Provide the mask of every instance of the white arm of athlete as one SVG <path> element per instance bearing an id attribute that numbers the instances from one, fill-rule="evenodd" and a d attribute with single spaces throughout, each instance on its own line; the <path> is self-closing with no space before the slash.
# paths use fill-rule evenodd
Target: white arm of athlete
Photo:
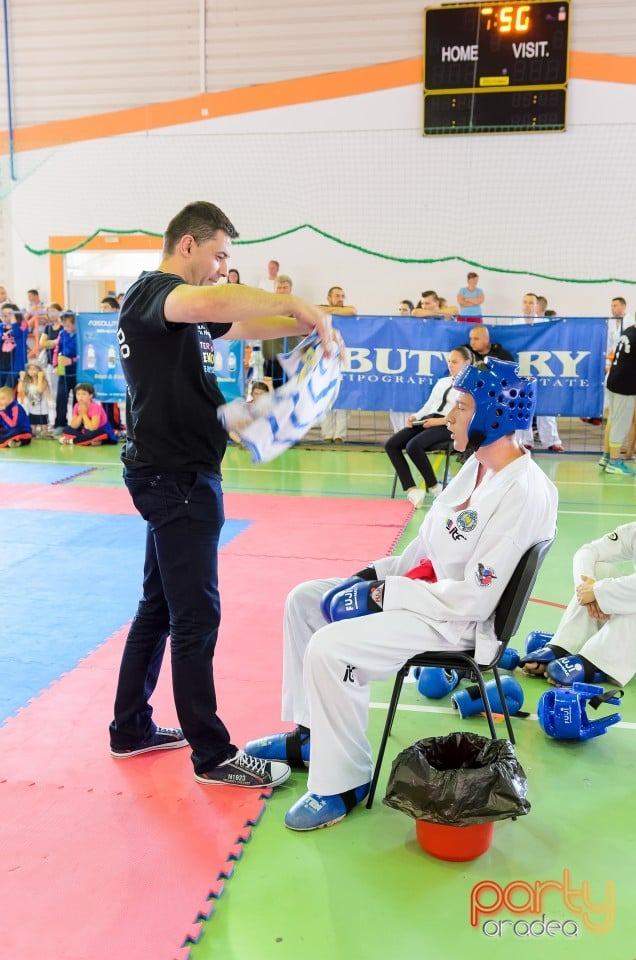
<path id="1" fill-rule="evenodd" d="M 595 580 L 595 564 L 600 561 L 613 564 L 630 561 L 636 564 L 636 522 L 619 526 L 616 530 L 580 548 L 575 554 L 573 560 L 573 571 L 575 587 L 581 583 L 583 576 Z M 636 572 L 623 576 L 596 580 L 593 585 L 593 592 L 600 608 L 607 614 L 636 614 Z"/>

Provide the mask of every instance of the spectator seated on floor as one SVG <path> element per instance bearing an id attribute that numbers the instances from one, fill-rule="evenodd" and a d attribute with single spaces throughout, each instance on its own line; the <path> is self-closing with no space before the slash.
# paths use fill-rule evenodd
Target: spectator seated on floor
<path id="1" fill-rule="evenodd" d="M 31 443 L 32 431 L 27 412 L 15 399 L 13 387 L 3 386 L 0 390 L 0 448 L 25 446 Z"/>
<path id="2" fill-rule="evenodd" d="M 79 383 L 75 390 L 76 400 L 69 425 L 65 427 L 63 432 L 58 441 L 63 444 L 73 444 L 77 446 L 97 446 L 103 444 L 115 444 L 117 440 L 102 404 L 95 400 L 95 392 L 93 386 L 88 383 Z"/>

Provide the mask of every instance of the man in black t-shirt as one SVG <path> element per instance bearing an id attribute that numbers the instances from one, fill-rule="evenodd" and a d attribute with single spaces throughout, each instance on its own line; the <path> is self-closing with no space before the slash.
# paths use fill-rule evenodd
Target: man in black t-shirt
<path id="1" fill-rule="evenodd" d="M 469 344 L 467 345 L 472 352 L 474 357 L 474 362 L 477 363 L 488 356 L 497 359 L 512 362 L 516 362 L 512 354 L 499 344 L 491 342 L 490 332 L 487 326 L 480 324 L 476 324 L 470 329 L 469 336 Z"/>
<path id="2" fill-rule="evenodd" d="M 613 359 L 607 378 L 607 391 L 609 399 L 609 407 L 608 422 L 606 426 L 604 452 L 599 464 L 607 473 L 633 477 L 635 473 L 620 456 L 621 446 L 628 434 L 634 420 L 636 409 L 636 327 L 631 326 L 624 329 L 617 342 Z"/>
<path id="3" fill-rule="evenodd" d="M 195 779 L 202 783 L 261 788 L 283 783 L 290 774 L 286 763 L 257 759 L 236 748 L 217 713 L 213 673 L 213 657 L 220 617 L 217 546 L 224 519 L 220 469 L 227 438 L 215 412 L 224 401 L 214 374 L 214 339 L 264 340 L 318 330 L 329 353 L 329 335 L 323 312 L 292 295 L 274 294 L 241 284 L 213 286 L 226 272 L 236 228 L 218 207 L 203 201 L 189 204 L 167 225 L 162 258 L 158 270 L 142 274 L 127 292 L 120 310 L 118 336 L 122 368 L 127 384 L 126 441 L 122 454 L 125 482 L 137 509 L 147 523 L 143 594 L 129 632 L 122 659 L 110 732 L 111 754 L 119 760 L 154 751 L 191 745 Z M 156 726 L 149 700 L 155 688 L 168 635 L 171 639 L 173 692 L 181 729 Z"/>

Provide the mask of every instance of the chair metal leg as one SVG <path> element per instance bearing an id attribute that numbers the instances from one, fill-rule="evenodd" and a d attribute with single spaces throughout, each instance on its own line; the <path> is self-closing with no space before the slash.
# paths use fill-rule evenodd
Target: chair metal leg
<path id="1" fill-rule="evenodd" d="M 500 702 L 502 706 L 502 711 L 506 725 L 509 739 L 512 744 L 515 744 L 515 738 L 508 707 L 502 688 L 500 675 L 497 667 L 493 667 L 493 672 L 499 696 Z"/>
<path id="2" fill-rule="evenodd" d="M 404 680 L 408 673 L 409 667 L 405 666 L 397 673 L 386 718 L 382 737 L 378 751 L 374 772 L 366 805 L 366 809 L 371 809 L 379 777 L 383 759 L 388 739 L 390 735 L 398 704 Z"/>

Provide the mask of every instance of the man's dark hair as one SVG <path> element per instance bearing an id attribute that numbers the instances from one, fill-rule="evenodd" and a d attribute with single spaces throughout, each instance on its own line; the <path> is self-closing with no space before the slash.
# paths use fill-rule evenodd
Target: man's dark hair
<path id="1" fill-rule="evenodd" d="M 619 302 L 624 306 L 626 306 L 626 302 L 625 298 L 621 297 L 622 296 L 612 297 L 612 302 L 618 301 Z"/>
<path id="2" fill-rule="evenodd" d="M 120 307 L 119 303 L 115 297 L 109 296 L 105 296 L 100 302 L 109 306 L 115 311 L 118 311 Z"/>
<path id="3" fill-rule="evenodd" d="M 232 239 L 236 239 L 239 235 L 237 230 L 225 214 L 215 205 L 206 201 L 197 201 L 187 205 L 171 220 L 164 234 L 164 255 L 173 253 L 176 245 L 181 238 L 186 235 L 191 235 L 198 244 L 211 239 L 219 230 L 223 231 Z"/>
<path id="4" fill-rule="evenodd" d="M 422 292 L 421 296 L 423 300 L 428 297 L 434 297 L 439 303 L 440 298 L 435 290 L 427 290 Z"/>

